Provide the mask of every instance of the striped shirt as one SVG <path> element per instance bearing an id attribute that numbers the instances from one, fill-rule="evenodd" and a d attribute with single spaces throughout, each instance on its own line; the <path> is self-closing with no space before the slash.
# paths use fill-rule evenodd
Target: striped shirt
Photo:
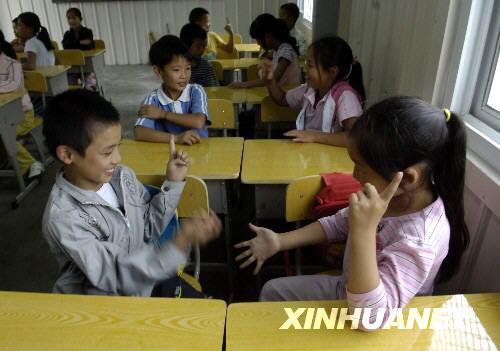
<path id="1" fill-rule="evenodd" d="M 289 64 L 283 74 L 278 83 L 280 86 L 285 85 L 296 85 L 300 84 L 301 80 L 301 70 L 299 65 L 298 56 L 291 45 L 287 43 L 282 43 L 274 54 L 272 61 L 272 69 L 274 73 L 278 65 L 280 59 L 288 60 Z"/>
<path id="2" fill-rule="evenodd" d="M 347 275 L 349 262 L 348 215 L 348 208 L 342 210 L 332 216 L 323 218 L 319 220 L 330 242 L 347 240 L 343 266 L 343 273 L 337 287 L 337 291 L 340 299 L 346 298 L 350 308 L 371 308 L 371 323 L 376 316 L 378 308 L 386 308 L 384 322 L 388 319 L 389 309 L 403 307 L 416 295 L 431 295 L 433 291 L 434 281 L 441 265 L 448 252 L 448 248 L 450 237 L 450 228 L 442 199 L 438 198 L 432 204 L 418 212 L 403 216 L 382 218 L 377 229 L 376 244 L 376 255 L 380 281 L 379 285 L 371 291 L 361 294 L 354 294 L 347 291 Z"/>
<path id="3" fill-rule="evenodd" d="M 189 83 L 198 84 L 204 87 L 219 86 L 219 83 L 216 77 L 215 71 L 209 62 L 205 58 L 200 58 L 196 66 L 192 62 L 191 71 L 191 79 Z"/>
<path id="4" fill-rule="evenodd" d="M 207 104 L 207 97 L 203 88 L 197 84 L 188 84 L 178 99 L 174 101 L 166 95 L 161 87 L 154 90 L 144 99 L 143 104 L 153 105 L 165 111 L 181 114 L 190 114 L 203 113 L 206 117 L 205 129 L 193 129 L 202 137 L 208 137 L 208 133 L 207 126 L 211 124 Z M 179 134 L 191 129 L 173 123 L 166 120 L 157 120 L 142 116 L 137 119 L 135 125 L 145 127 L 159 131 L 174 134 Z"/>

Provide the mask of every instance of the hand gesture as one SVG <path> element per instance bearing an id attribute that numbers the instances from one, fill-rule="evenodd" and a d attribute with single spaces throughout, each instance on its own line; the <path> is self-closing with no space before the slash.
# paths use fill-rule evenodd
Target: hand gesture
<path id="1" fill-rule="evenodd" d="M 175 135 L 174 138 L 175 143 L 180 144 L 184 144 L 189 145 L 196 144 L 201 142 L 201 137 L 194 131 L 190 130 L 186 131 L 186 132 Z"/>
<path id="2" fill-rule="evenodd" d="M 258 74 L 260 79 L 267 83 L 271 81 L 272 81 L 273 77 L 272 63 L 270 60 L 263 58 L 260 62 L 258 68 Z"/>
<path id="3" fill-rule="evenodd" d="M 226 32 L 227 31 L 230 34 L 234 33 L 233 32 L 231 24 L 227 23 L 224 28 Z"/>
<path id="4" fill-rule="evenodd" d="M 215 239 L 220 235 L 222 225 L 220 219 L 211 209 L 209 215 L 210 216 L 204 216 L 199 213 L 195 217 L 181 220 L 180 229 L 176 236 L 175 241 L 178 247 L 182 250 L 188 247 L 189 243 L 196 243 L 202 246 Z"/>
<path id="5" fill-rule="evenodd" d="M 172 181 L 182 181 L 185 179 L 188 169 L 189 163 L 190 161 L 186 152 L 182 151 L 177 151 L 174 142 L 174 138 L 170 137 L 170 155 L 169 160 L 167 164 L 167 169 L 166 173 L 167 177 L 167 180 Z"/>
<path id="6" fill-rule="evenodd" d="M 163 110 L 155 106 L 151 105 L 142 105 L 139 111 L 138 112 L 139 117 L 147 117 L 153 119 L 166 119 L 166 111 Z"/>
<path id="7" fill-rule="evenodd" d="M 354 235 L 359 235 L 360 233 L 375 232 L 378 225 L 382 217 L 386 211 L 391 200 L 395 194 L 403 177 L 403 172 L 398 172 L 385 189 L 379 194 L 376 188 L 371 183 L 366 183 L 363 188 L 363 191 L 359 191 L 350 195 L 349 200 L 349 210 L 348 219 L 350 232 Z"/>
<path id="8" fill-rule="evenodd" d="M 254 275 L 258 273 L 265 261 L 270 257 L 280 251 L 280 247 L 278 234 L 269 229 L 255 226 L 252 224 L 248 224 L 251 230 L 257 234 L 253 239 L 239 243 L 234 246 L 236 248 L 248 248 L 244 252 L 237 256 L 235 260 L 238 261 L 242 260 L 246 258 L 246 261 L 240 265 L 241 270 L 256 261 L 257 263 L 253 273 Z"/>
<path id="9" fill-rule="evenodd" d="M 294 138 L 291 140 L 294 142 L 300 142 L 305 143 L 314 142 L 316 141 L 314 132 L 306 131 L 292 130 L 285 133 L 284 132 L 284 136 L 290 137 Z"/>

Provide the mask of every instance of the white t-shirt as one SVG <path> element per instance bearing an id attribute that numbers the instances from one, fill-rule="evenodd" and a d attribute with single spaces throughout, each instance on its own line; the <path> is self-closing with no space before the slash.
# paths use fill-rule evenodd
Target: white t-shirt
<path id="1" fill-rule="evenodd" d="M 300 84 L 301 72 L 298 60 L 298 56 L 291 45 L 287 43 L 282 43 L 276 52 L 274 53 L 272 63 L 272 69 L 274 73 L 274 71 L 278 65 L 280 57 L 290 62 L 278 83 L 280 86 L 285 85 L 296 85 Z"/>
<path id="2" fill-rule="evenodd" d="M 104 183 L 100 189 L 96 192 L 101 198 L 107 202 L 112 206 L 119 209 L 119 205 L 116 193 L 113 188 L 109 183 Z"/>
<path id="3" fill-rule="evenodd" d="M 36 67 L 40 67 L 49 66 L 55 65 L 55 57 L 53 51 L 49 51 L 41 41 L 37 37 L 33 37 L 26 41 L 24 51 L 28 56 L 28 52 L 32 52 L 32 53 L 36 54 Z"/>

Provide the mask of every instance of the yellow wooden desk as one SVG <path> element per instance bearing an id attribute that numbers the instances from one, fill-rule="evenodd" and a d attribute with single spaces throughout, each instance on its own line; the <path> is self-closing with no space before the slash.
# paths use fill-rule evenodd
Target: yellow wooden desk
<path id="1" fill-rule="evenodd" d="M 189 350 L 221 350 L 223 341 L 226 306 L 225 301 L 205 299 L 179 299 L 93 296 L 24 293 L 14 292 L 0 292 L 0 349 L 7 350 L 160 350 L 184 349 Z"/>
<path id="2" fill-rule="evenodd" d="M 68 90 L 68 81 L 66 73 L 72 67 L 63 65 L 56 65 L 52 66 L 40 67 L 35 70 L 43 74 L 47 80 L 48 88 L 47 96 L 54 96 L 58 94 Z"/>
<path id="3" fill-rule="evenodd" d="M 221 63 L 223 71 L 223 78 L 224 82 L 229 83 L 233 81 L 246 81 L 246 71 L 249 66 L 260 63 L 260 59 L 256 58 L 241 58 L 239 59 L 221 59 L 215 60 Z"/>
<path id="4" fill-rule="evenodd" d="M 224 86 L 220 87 L 203 87 L 209 99 L 226 99 L 232 101 L 235 105 L 246 102 L 247 96 L 246 89 L 234 89 Z"/>
<path id="5" fill-rule="evenodd" d="M 292 308 L 295 312 L 296 308 L 325 308 L 328 312 L 332 308 L 347 308 L 347 301 L 313 301 L 291 302 L 241 303 L 228 305 L 226 325 L 226 350 L 274 350 L 278 351 L 305 350 L 496 350 L 500 344 L 500 293 L 480 294 L 416 297 L 408 306 L 421 308 L 428 307 L 451 308 L 470 308 L 465 318 L 456 322 L 462 322 L 464 328 L 452 329 L 420 330 L 415 328 L 408 330 L 398 330 L 394 327 L 388 330 L 380 330 L 372 332 L 366 332 L 350 329 L 350 322 L 346 322 L 345 329 L 327 329 L 323 323 L 319 329 L 301 330 L 291 328 L 287 330 L 278 329 L 289 319 L 283 308 Z M 306 312 L 299 317 L 299 323 L 304 326 Z"/>
<path id="6" fill-rule="evenodd" d="M 254 57 L 258 57 L 258 56 L 262 49 L 259 44 L 253 43 L 241 44 L 237 44 L 235 43 L 234 45 L 236 49 L 239 53 L 241 58 L 242 57 L 249 57 L 247 56 Z"/>
<path id="7" fill-rule="evenodd" d="M 16 52 L 16 56 L 18 61 L 23 63 L 25 62 L 27 58 L 25 53 L 23 52 Z"/>
<path id="8" fill-rule="evenodd" d="M 247 88 L 246 91 L 246 102 L 254 105 L 258 105 L 262 103 L 262 101 L 265 97 L 269 95 L 269 93 L 267 87 L 256 87 L 252 88 Z M 285 85 L 281 87 L 285 92 L 292 89 L 298 87 L 295 85 Z"/>
<path id="9" fill-rule="evenodd" d="M 303 176 L 333 172 L 352 172 L 354 166 L 347 153 L 348 149 L 313 143 L 295 143 L 288 139 L 267 139 L 263 140 L 245 140 L 242 167 L 242 183 L 255 185 L 256 219 L 267 218 L 285 218 L 285 198 L 286 186 L 295 179 Z"/>

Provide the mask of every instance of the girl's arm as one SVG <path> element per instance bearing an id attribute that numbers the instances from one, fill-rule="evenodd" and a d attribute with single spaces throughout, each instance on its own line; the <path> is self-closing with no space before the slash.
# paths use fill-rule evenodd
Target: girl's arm
<path id="1" fill-rule="evenodd" d="M 352 128 L 355 122 L 357 117 L 351 117 L 344 120 L 343 123 L 344 131 L 337 133 L 332 133 L 312 131 L 305 131 L 293 130 L 285 133 L 284 135 L 290 137 L 294 137 L 293 142 L 312 142 L 341 147 L 346 147 L 348 139 L 349 132 Z"/>
<path id="2" fill-rule="evenodd" d="M 284 58 L 279 58 L 278 63 L 275 69 L 273 74 L 274 78 L 275 81 L 278 82 L 280 81 L 283 75 L 290 64 L 290 61 Z"/>
<path id="3" fill-rule="evenodd" d="M 36 68 L 36 57 L 37 57 L 36 53 L 32 52 L 27 52 L 27 62 L 22 66 L 23 70 L 35 70 Z"/>

